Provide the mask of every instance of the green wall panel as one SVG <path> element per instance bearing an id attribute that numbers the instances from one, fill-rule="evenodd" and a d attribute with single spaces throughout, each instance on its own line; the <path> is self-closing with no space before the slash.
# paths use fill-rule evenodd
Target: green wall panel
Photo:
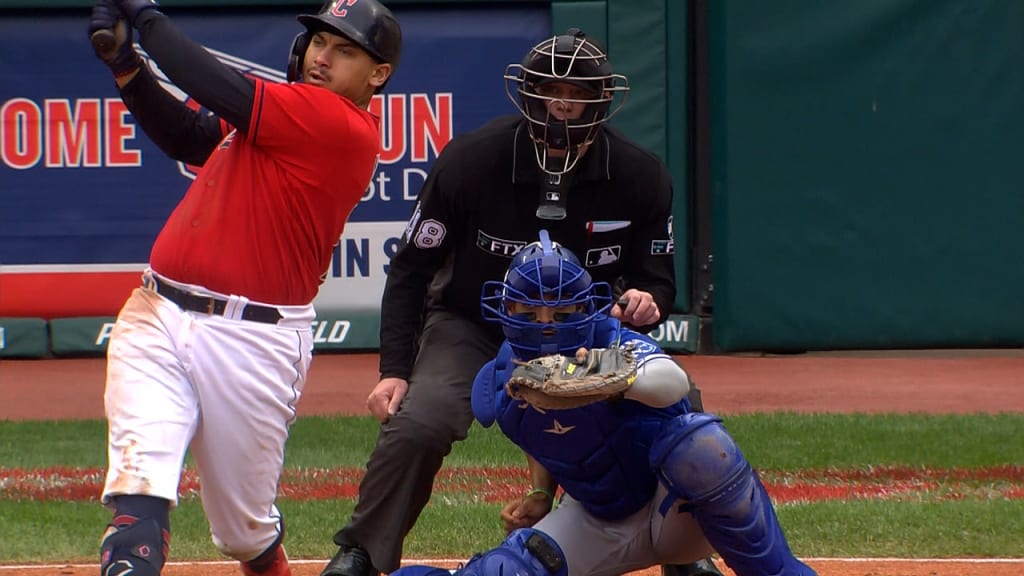
<path id="1" fill-rule="evenodd" d="M 711 2 L 712 144 L 715 244 L 714 343 L 723 350 L 770 349 L 779 350 L 1011 346 L 1024 344 L 1024 165 L 1020 156 L 1024 132 L 1024 74 L 1024 2 L 989 0 L 926 2 L 907 0 L 781 1 L 723 0 Z"/>
<path id="2" fill-rule="evenodd" d="M 556 1 L 551 3 L 552 32 L 557 33 L 562 33 L 570 27 L 575 27 L 598 39 L 603 43 L 607 41 L 608 28 L 607 13 L 607 4 L 605 0 L 595 0 L 593 1 Z"/>
<path id="3" fill-rule="evenodd" d="M 666 133 L 665 129 L 667 84 L 666 64 L 667 60 L 666 30 L 667 26 L 665 0 L 609 0 L 608 5 L 609 28 L 606 43 L 616 71 L 624 74 L 629 78 L 630 88 L 627 104 L 614 120 L 615 125 L 625 130 L 640 144 L 664 159 L 666 155 Z"/>

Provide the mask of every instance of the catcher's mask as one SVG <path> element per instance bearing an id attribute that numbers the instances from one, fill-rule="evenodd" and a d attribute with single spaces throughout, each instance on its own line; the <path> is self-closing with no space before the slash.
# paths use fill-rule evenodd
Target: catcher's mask
<path id="1" fill-rule="evenodd" d="M 481 306 L 485 320 L 501 322 L 504 333 L 517 357 L 526 360 L 552 354 L 574 354 L 579 347 L 592 347 L 596 317 L 607 312 L 611 305 L 611 288 L 606 282 L 595 282 L 570 250 L 551 240 L 547 231 L 542 229 L 539 240 L 523 247 L 512 260 L 503 281 L 488 281 L 484 283 Z M 516 305 L 553 308 L 576 308 L 573 312 L 557 314 L 552 323 L 539 323 L 531 313 L 515 312 Z"/>
<path id="2" fill-rule="evenodd" d="M 400 60 L 402 41 L 402 33 L 399 23 L 388 8 L 376 0 L 327 0 L 317 14 L 304 14 L 297 16 L 297 20 L 306 27 L 306 31 L 298 34 L 294 39 L 290 51 L 287 72 L 287 81 L 292 82 L 301 80 L 305 55 L 312 37 L 316 32 L 323 31 L 347 38 L 362 48 L 379 63 L 392 64 L 392 76 Z M 378 93 L 384 88 L 385 83 L 376 89 Z"/>
<path id="3" fill-rule="evenodd" d="M 601 125 L 615 115 L 625 103 L 629 80 L 621 74 L 614 74 L 606 53 L 601 46 L 578 29 L 570 28 L 566 33 L 543 40 L 531 49 L 520 64 L 509 64 L 504 73 L 506 93 L 511 101 L 527 120 L 530 136 L 534 142 L 537 161 L 542 171 L 553 175 L 565 174 L 574 168 L 581 155 L 581 148 L 593 141 Z M 560 98 L 542 94 L 544 85 L 555 82 L 573 85 L 584 89 L 590 95 L 580 98 Z M 560 120 L 551 114 L 550 106 L 557 101 L 586 105 L 579 118 Z M 549 149 L 564 151 L 564 156 L 558 157 L 549 154 Z"/>

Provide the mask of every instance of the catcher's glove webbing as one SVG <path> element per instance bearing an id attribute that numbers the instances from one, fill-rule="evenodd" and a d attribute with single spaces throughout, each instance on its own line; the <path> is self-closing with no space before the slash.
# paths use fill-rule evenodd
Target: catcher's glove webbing
<path id="1" fill-rule="evenodd" d="M 522 400 L 540 409 L 569 409 L 620 396 L 632 385 L 636 378 L 636 359 L 629 346 L 598 349 L 590 349 L 574 358 L 561 355 L 546 356 L 526 362 L 516 361 L 517 366 L 505 386 L 507 392 L 511 397 Z"/>

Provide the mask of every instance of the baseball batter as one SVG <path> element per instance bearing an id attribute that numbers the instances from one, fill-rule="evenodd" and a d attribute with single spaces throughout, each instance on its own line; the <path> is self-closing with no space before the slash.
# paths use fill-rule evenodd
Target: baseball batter
<path id="1" fill-rule="evenodd" d="M 101 501 L 114 512 L 101 543 L 102 575 L 158 576 L 168 556 L 170 537 L 169 511 L 175 506 L 185 451 L 192 451 L 201 484 L 201 496 L 214 544 L 224 554 L 239 561 L 244 575 L 288 576 L 290 571 L 282 543 L 285 528 L 275 502 L 288 434 L 312 359 L 313 300 L 347 219 L 368 186 L 380 151 L 379 120 L 366 110 L 373 95 L 385 85 L 400 60 L 401 31 L 393 15 L 376 0 L 327 2 L 319 13 L 297 17 L 306 29 L 296 37 L 289 55 L 287 85 L 247 78 L 230 69 L 185 35 L 149 0 L 98 0 L 93 9 L 88 33 L 113 29 L 116 42 L 110 52 L 96 41 L 97 54 L 112 70 L 122 98 L 146 134 L 171 158 L 203 167 L 156 238 L 142 285 L 132 293 L 118 316 L 109 344 L 105 398 L 109 464 Z M 133 28 L 142 46 L 171 81 L 212 113 L 194 112 L 161 88 L 132 46 Z"/>
<path id="2" fill-rule="evenodd" d="M 623 327 L 618 320 L 608 317 L 610 288 L 593 282 L 573 253 L 542 235 L 541 241 L 524 248 L 512 262 L 498 294 L 483 300 L 484 315 L 500 322 L 507 337 L 496 358 L 480 369 L 471 393 L 475 418 L 485 427 L 497 422 L 503 432 L 526 453 L 534 490 L 503 508 L 502 518 L 510 535 L 499 547 L 473 558 L 456 576 L 613 576 L 655 565 L 692 562 L 715 550 L 738 576 L 813 576 L 815 572 L 792 555 L 770 500 L 759 479 L 717 416 L 691 412 L 686 396 L 690 384 L 686 372 L 650 338 Z M 615 346 L 630 346 L 636 358 L 636 379 L 623 395 L 571 409 L 541 409 L 511 398 L 504 387 L 518 362 L 553 353 L 573 356 L 581 348 L 606 348 Z M 435 576 L 435 568 L 399 569 L 398 576 Z M 565 494 L 553 511 L 553 496 L 559 487 Z"/>

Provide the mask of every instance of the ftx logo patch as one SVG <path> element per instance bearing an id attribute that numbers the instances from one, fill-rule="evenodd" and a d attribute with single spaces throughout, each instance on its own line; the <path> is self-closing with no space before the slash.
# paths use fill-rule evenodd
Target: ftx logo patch
<path id="1" fill-rule="evenodd" d="M 500 256 L 511 258 L 528 243 L 525 242 L 498 238 L 482 231 L 478 229 L 477 242 L 477 246 L 486 252 Z"/>

